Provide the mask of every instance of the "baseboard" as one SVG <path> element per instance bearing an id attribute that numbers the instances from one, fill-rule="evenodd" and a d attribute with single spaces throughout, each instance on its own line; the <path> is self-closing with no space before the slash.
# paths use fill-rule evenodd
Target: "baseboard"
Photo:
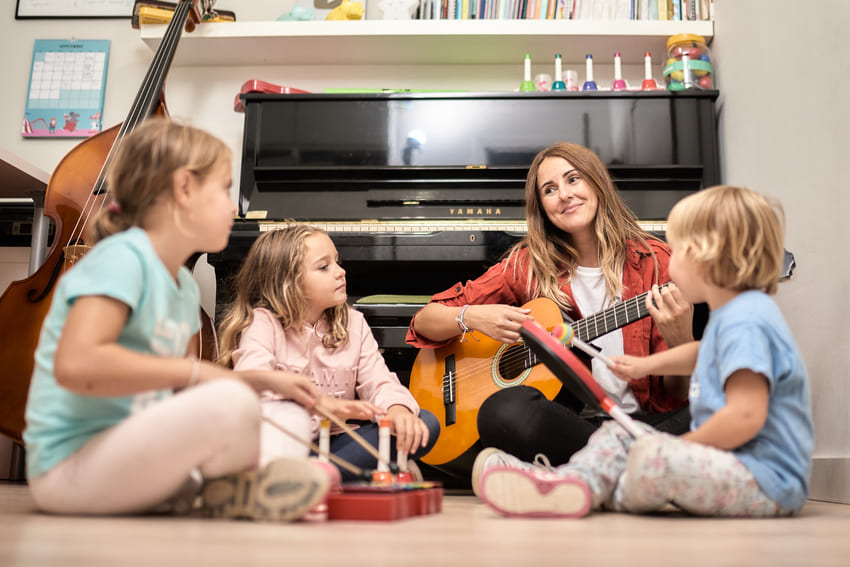
<path id="1" fill-rule="evenodd" d="M 812 474 L 810 485 L 809 498 L 815 500 L 846 504 L 850 504 L 850 457 L 837 457 L 833 458 L 813 458 Z"/>

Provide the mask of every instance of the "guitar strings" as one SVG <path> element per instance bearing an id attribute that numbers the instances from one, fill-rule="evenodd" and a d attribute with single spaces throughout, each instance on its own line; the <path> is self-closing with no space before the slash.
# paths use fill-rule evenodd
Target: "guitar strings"
<path id="1" fill-rule="evenodd" d="M 480 372 L 489 371 L 495 365 L 497 374 L 505 381 L 516 380 L 524 373 L 541 362 L 529 347 L 522 342 L 518 342 L 507 346 L 504 350 L 502 356 L 483 359 L 454 372 L 453 384 L 456 390 L 458 384 L 479 377 Z M 645 292 L 598 313 L 587 317 L 571 324 L 578 338 L 585 342 L 589 342 L 601 336 L 647 316 L 648 313 L 642 313 L 641 308 L 650 292 Z M 501 372 L 503 368 L 507 370 L 516 370 L 516 365 L 520 366 L 515 375 L 505 378 Z M 441 376 L 441 392 L 446 388 L 446 373 Z M 600 319 L 605 330 L 599 333 Z M 669 282 L 659 287 L 668 287 Z M 620 324 L 621 319 L 624 323 Z"/>
<path id="2" fill-rule="evenodd" d="M 536 365 L 539 361 L 529 347 L 523 343 L 515 343 L 508 346 L 505 353 L 497 360 L 493 357 L 475 362 L 461 369 L 454 372 L 454 385 L 475 377 L 486 369 L 489 375 L 489 370 L 495 363 L 497 367 L 497 372 L 501 377 L 502 373 L 498 371 L 506 366 L 523 365 L 527 361 L 532 363 L 522 368 L 517 372 L 516 377 L 520 376 L 524 371 L 531 368 Z M 441 383 L 445 384 L 445 373 L 441 378 Z M 505 380 L 511 380 L 515 378 L 509 378 Z"/>

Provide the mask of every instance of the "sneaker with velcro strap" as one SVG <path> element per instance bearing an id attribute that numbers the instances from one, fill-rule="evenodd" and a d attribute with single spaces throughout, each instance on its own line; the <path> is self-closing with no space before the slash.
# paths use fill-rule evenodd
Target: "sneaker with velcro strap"
<path id="1" fill-rule="evenodd" d="M 307 459 L 280 458 L 271 462 L 261 468 L 225 476 L 207 481 L 203 490 L 203 515 L 216 518 L 246 519 L 265 522 L 286 522 L 300 518 L 322 500 L 328 492 L 331 480 L 326 471 Z"/>

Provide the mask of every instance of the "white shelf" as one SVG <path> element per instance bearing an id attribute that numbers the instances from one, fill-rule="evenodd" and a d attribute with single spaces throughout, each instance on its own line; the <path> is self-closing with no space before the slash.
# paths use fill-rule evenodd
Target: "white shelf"
<path id="1" fill-rule="evenodd" d="M 556 20 L 400 21 L 368 20 L 364 21 L 322 21 L 300 22 L 255 21 L 201 24 L 194 32 L 182 34 L 174 64 L 180 66 L 303 65 L 498 64 L 521 64 L 524 54 L 530 53 L 533 61 L 550 61 L 556 53 L 562 53 L 565 62 L 582 62 L 587 53 L 593 53 L 597 61 L 608 62 L 616 51 L 621 52 L 625 64 L 642 64 L 644 51 L 651 51 L 655 63 L 663 62 L 667 37 L 680 33 L 695 33 L 711 41 L 714 25 L 712 21 L 614 21 Z M 166 25 L 143 25 L 140 32 L 141 37 L 152 50 L 156 50 L 166 29 Z"/>

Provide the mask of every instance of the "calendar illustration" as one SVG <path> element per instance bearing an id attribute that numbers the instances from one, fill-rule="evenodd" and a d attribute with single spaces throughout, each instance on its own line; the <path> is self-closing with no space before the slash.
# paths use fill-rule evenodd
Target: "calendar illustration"
<path id="1" fill-rule="evenodd" d="M 107 67 L 110 40 L 46 40 L 36 39 L 34 45 L 32 65 L 22 130 L 23 137 L 87 137 L 101 131 Z"/>

